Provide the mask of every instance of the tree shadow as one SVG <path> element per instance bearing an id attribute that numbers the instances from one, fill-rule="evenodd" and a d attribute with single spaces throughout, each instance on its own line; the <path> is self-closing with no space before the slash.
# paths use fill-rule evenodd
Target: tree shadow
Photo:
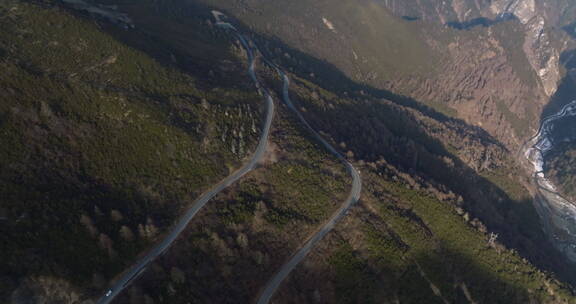
<path id="1" fill-rule="evenodd" d="M 335 299 L 339 303 L 503 303 L 537 303 L 542 293 L 536 295 L 520 283 L 498 271 L 498 267 L 490 267 L 481 255 L 494 254 L 492 249 L 486 244 L 484 248 L 473 253 L 452 247 L 444 241 L 438 240 L 435 250 L 413 252 L 409 250 L 395 253 L 381 252 L 382 256 L 378 254 L 370 255 L 352 249 L 353 240 L 343 235 L 335 234 L 329 240 L 331 246 L 325 245 L 320 255 L 313 254 L 316 263 L 305 263 L 298 266 L 277 292 L 275 298 L 280 303 L 291 303 L 285 299 L 298 299 L 297 303 L 328 303 Z M 515 271 L 519 273 L 528 269 L 528 264 L 515 264 Z M 506 259 L 507 254 L 502 251 L 497 258 Z M 321 301 L 313 295 L 322 295 L 325 300 Z M 391 262 L 391 260 L 402 260 L 402 264 Z"/>
<path id="2" fill-rule="evenodd" d="M 86 12 L 77 10 L 57 1 L 54 5 L 66 10 L 74 15 L 94 21 L 105 32 L 124 44 L 147 54 L 163 65 L 175 68 L 185 72 L 195 77 L 195 85 L 200 88 L 219 86 L 220 87 L 238 87 L 238 79 L 244 79 L 244 71 L 235 70 L 221 64 L 232 59 L 228 48 L 230 39 L 228 35 L 207 26 L 206 21 L 212 18 L 210 11 L 200 4 L 188 1 L 182 9 L 176 5 L 184 4 L 174 0 L 168 0 L 160 2 L 135 3 L 127 1 L 118 4 L 118 11 L 125 11 L 136 15 L 142 20 L 133 28 L 127 29 L 107 20 L 93 16 Z M 115 1 L 99 0 L 98 3 L 111 5 Z M 245 83 L 252 84 L 247 79 Z"/>
<path id="3" fill-rule="evenodd" d="M 477 303 L 500 303 L 504 304 L 513 303 L 532 303 L 529 291 L 513 282 L 503 280 L 501 277 L 495 276 L 495 269 L 487 269 L 485 265 L 481 265 L 476 261 L 474 257 L 450 247 L 450 245 L 440 243 L 438 252 L 433 252 L 421 253 L 413 258 L 417 264 L 415 272 L 428 283 L 421 286 L 429 288 L 431 283 L 440 290 L 442 298 L 446 299 L 450 303 L 470 303 L 462 284 L 465 284 L 468 293 L 471 299 Z M 444 275 L 439 275 L 433 271 L 439 268 L 448 270 Z M 431 296 L 438 298 L 440 297 L 432 294 Z M 411 282 L 405 282 L 406 285 Z M 484 253 L 478 252 L 479 255 Z M 489 250 L 488 245 L 486 250 Z"/>
<path id="4" fill-rule="evenodd" d="M 573 38 L 576 39 L 576 21 L 572 23 L 563 27 L 562 29 L 569 35 Z"/>
<path id="5" fill-rule="evenodd" d="M 404 15 L 406 16 L 401 16 L 402 19 L 408 21 L 416 21 L 420 20 L 420 17 L 410 16 Z"/>
<path id="6" fill-rule="evenodd" d="M 459 30 L 469 30 L 475 27 L 481 26 L 484 27 L 489 27 L 506 21 L 517 20 L 519 19 L 513 14 L 507 13 L 492 19 L 483 17 L 475 18 L 471 20 L 462 22 L 456 21 L 447 22 L 446 25 L 451 28 Z"/>

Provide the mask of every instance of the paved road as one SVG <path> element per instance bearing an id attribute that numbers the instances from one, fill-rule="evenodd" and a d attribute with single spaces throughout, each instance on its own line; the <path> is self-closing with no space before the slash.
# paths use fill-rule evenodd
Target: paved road
<path id="1" fill-rule="evenodd" d="M 352 187 L 348 197 L 323 227 L 310 237 L 305 243 L 280 269 L 267 284 L 258 299 L 258 304 L 265 304 L 269 302 L 282 282 L 290 273 L 307 255 L 320 240 L 333 229 L 337 222 L 343 218 L 348 210 L 360 199 L 361 189 L 362 185 L 360 175 L 357 169 L 349 162 L 331 145 L 315 131 L 292 102 L 289 95 L 289 91 L 290 79 L 279 67 L 264 58 L 265 62 L 277 71 L 283 80 L 283 100 L 289 109 L 294 112 L 302 124 L 306 126 L 316 139 L 320 141 L 322 145 L 344 163 L 348 172 L 352 178 Z"/>
<path id="2" fill-rule="evenodd" d="M 250 161 L 237 171 L 220 182 L 194 202 L 192 206 L 177 223 L 166 237 L 149 252 L 139 261 L 123 274 L 121 278 L 115 282 L 111 288 L 99 299 L 98 304 L 105 304 L 109 303 L 124 289 L 147 268 L 151 262 L 166 251 L 183 231 L 192 219 L 207 202 L 224 189 L 239 179 L 254 168 L 264 155 L 268 141 L 271 126 L 275 110 L 273 99 L 266 89 L 264 89 L 255 74 L 255 60 L 252 49 L 245 38 L 236 31 L 234 27 L 226 23 L 219 22 L 219 18 L 215 15 L 217 21 L 217 25 L 226 29 L 231 29 L 240 41 L 245 49 L 247 53 L 250 64 L 248 72 L 262 96 L 263 95 L 266 102 L 267 110 L 266 117 L 259 143 Z"/>

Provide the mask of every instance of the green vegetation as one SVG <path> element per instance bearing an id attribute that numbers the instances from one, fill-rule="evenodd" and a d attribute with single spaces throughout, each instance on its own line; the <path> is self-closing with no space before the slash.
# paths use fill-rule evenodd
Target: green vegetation
<path id="1" fill-rule="evenodd" d="M 0 271 L 6 284 L 0 284 L 0 301 L 4 301 L 25 277 L 41 276 L 65 278 L 90 294 L 103 288 L 101 281 L 111 278 L 133 261 L 136 256 L 154 241 L 203 190 L 228 174 L 254 148 L 258 135 L 260 98 L 251 87 L 215 87 L 181 71 L 163 66 L 148 54 L 125 45 L 98 29 L 94 22 L 76 17 L 60 8 L 11 0 L 0 3 L 0 66 L 3 72 L 0 77 L 0 217 L 1 244 Z M 211 31 L 205 27 L 204 36 Z"/>
<path id="2" fill-rule="evenodd" d="M 529 131 L 529 121 L 525 119 L 520 119 L 517 115 L 510 111 L 506 105 L 502 101 L 498 100 L 496 103 L 498 111 L 504 115 L 506 119 L 511 125 L 516 135 L 520 138 L 524 138 Z"/>
<path id="3" fill-rule="evenodd" d="M 158 264 L 157 271 L 147 273 L 135 283 L 142 287 L 143 294 L 152 298 L 158 303 L 187 303 L 191 301 L 203 303 L 226 302 L 230 299 L 243 303 L 252 301 L 254 296 L 276 270 L 302 243 L 323 222 L 340 206 L 349 191 L 348 176 L 340 163 L 319 145 L 313 141 L 296 119 L 288 114 L 280 107 L 275 120 L 268 160 L 238 183 L 219 195 L 192 221 L 191 226 L 179 242 Z M 163 274 L 172 269 L 179 269 L 186 274 L 186 281 L 178 283 Z M 136 295 L 131 295 L 129 300 L 127 295 L 125 301 L 137 299 Z"/>
<path id="4" fill-rule="evenodd" d="M 150 15 L 152 2 L 141 3 L 145 8 L 125 3 L 132 13 L 160 26 L 143 27 L 148 36 L 132 33 L 134 38 L 114 28 L 108 28 L 115 38 L 97 29 L 94 22 L 73 16 L 61 8 L 11 1 L 0 5 L 4 18 L 0 20 L 0 64 L 5 72 L 0 77 L 0 85 L 4 88 L 0 105 L 0 181 L 0 227 L 5 250 L 0 254 L 3 285 L 0 289 L 0 299 L 5 299 L 22 283 L 22 279 L 41 275 L 68 280 L 87 297 L 100 293 L 107 281 L 134 261 L 135 257 L 159 238 L 181 212 L 206 188 L 233 170 L 254 147 L 258 136 L 260 98 L 246 79 L 245 68 L 229 62 L 234 56 L 228 52 L 229 41 L 208 27 L 202 18 L 175 18 L 160 23 L 160 17 Z M 347 184 L 341 165 L 319 146 L 305 137 L 303 129 L 287 117 L 279 125 L 277 158 L 258 172 L 255 179 L 245 182 L 229 197 L 221 197 L 205 220 L 215 223 L 219 232 L 260 219 L 269 226 L 270 232 L 254 245 L 259 246 L 275 233 L 280 240 L 294 238 L 286 254 L 309 232 L 330 215 L 344 197 Z M 215 258 L 212 252 L 196 247 L 219 239 L 201 229 L 193 229 L 195 244 L 191 253 L 195 261 Z M 185 69 L 188 57 L 199 62 L 206 52 L 214 56 L 190 75 L 173 68 L 165 60 L 175 56 Z M 188 26 L 193 26 L 192 35 L 179 42 L 172 36 L 162 36 L 165 31 L 186 36 Z M 161 47 L 149 47 L 157 44 L 166 48 L 168 55 L 161 52 Z M 155 38 L 155 44 L 138 43 L 139 39 L 147 42 Z M 219 72 L 221 59 L 225 73 Z M 253 256 L 248 246 L 246 255 Z M 261 264 L 264 254 L 256 259 Z"/>
<path id="5" fill-rule="evenodd" d="M 524 45 L 525 41 L 522 23 L 515 21 L 511 22 L 505 22 L 499 23 L 490 28 L 493 30 L 491 32 L 501 45 L 507 59 L 510 63 L 511 66 L 524 84 L 530 86 L 536 86 L 539 81 L 538 76 L 532 68 L 524 51 Z"/>
<path id="6" fill-rule="evenodd" d="M 500 168 L 496 170 L 482 172 L 482 176 L 486 179 L 493 184 L 498 186 L 501 190 L 505 192 L 509 197 L 515 201 L 521 201 L 529 198 L 529 194 L 525 188 L 516 180 L 511 176 L 512 172 L 521 169 L 512 167 L 512 168 L 503 169 L 505 168 Z"/>
<path id="7" fill-rule="evenodd" d="M 524 51 L 526 28 L 517 20 L 495 23 L 489 27 L 477 26 L 467 30 L 457 30 L 444 25 L 454 20 L 473 19 L 487 13 L 476 11 L 476 5 L 470 5 L 470 11 L 454 13 L 467 7 L 470 3 L 447 5 L 413 2 L 345 1 L 324 0 L 312 2 L 300 0 L 279 4 L 263 0 L 236 2 L 218 0 L 200 0 L 210 6 L 218 8 L 237 19 L 239 23 L 261 38 L 260 44 L 274 60 L 288 70 L 342 96 L 346 92 L 351 96 L 361 90 L 378 98 L 385 98 L 393 101 L 406 100 L 449 117 L 457 117 L 478 123 L 510 148 L 519 141 L 505 134 L 513 131 L 519 139 L 524 138 L 537 113 L 535 97 L 543 94 L 538 76 Z M 506 92 L 507 103 L 497 101 Z"/>
<path id="8" fill-rule="evenodd" d="M 334 197 L 334 193 L 345 193 L 350 184 L 347 178 L 343 178 L 346 174 L 342 169 L 339 163 L 319 145 L 311 141 L 306 132 L 301 126 L 297 126 L 298 122 L 291 117 L 277 119 L 275 124 L 281 131 L 282 135 L 273 135 L 281 138 L 278 143 L 281 151 L 276 151 L 271 153 L 287 153 L 282 151 L 286 151 L 290 154 L 283 157 L 278 155 L 275 157 L 282 157 L 278 161 L 266 166 L 266 170 L 261 172 L 262 178 L 269 185 L 264 188 L 251 185 L 249 190 L 245 190 L 243 185 L 240 195 L 241 199 L 247 194 L 252 198 L 247 200 L 240 199 L 233 203 L 231 208 L 239 208 L 253 215 L 256 209 L 254 204 L 258 199 L 266 205 L 265 220 L 281 229 L 285 229 L 290 222 L 297 221 L 303 221 L 308 225 L 318 225 L 330 215 L 333 210 L 339 206 L 340 201 Z M 242 203 L 244 201 L 252 201 L 248 204 Z"/>
<path id="9" fill-rule="evenodd" d="M 527 295 L 523 294 L 528 290 L 542 290 L 545 276 L 536 272 L 534 268 L 523 260 L 516 254 L 510 251 L 489 247 L 486 237 L 471 228 L 447 205 L 416 191 L 406 189 L 400 185 L 386 184 L 386 188 L 399 197 L 403 203 L 409 204 L 414 217 L 419 218 L 426 226 L 417 226 L 410 224 L 411 220 L 398 218 L 396 211 L 383 207 L 383 216 L 386 221 L 410 247 L 409 256 L 413 257 L 430 279 L 441 290 L 443 297 L 454 298 L 452 281 L 457 277 L 468 283 L 471 293 L 482 303 L 522 303 Z M 541 292 L 538 300 L 542 302 L 551 295 Z M 492 290 L 488 295 L 483 290 Z M 435 237 L 430 239 L 430 232 Z"/>
<path id="10" fill-rule="evenodd" d="M 551 178 L 555 184 L 559 186 L 562 193 L 570 197 L 576 197 L 576 143 L 560 143 L 547 157 L 545 171 L 545 175 Z"/>
<path id="11" fill-rule="evenodd" d="M 345 227 L 340 229 L 345 241 L 331 251 L 328 263 L 334 271 L 333 277 L 338 303 L 356 303 L 383 302 L 396 300 L 402 303 L 468 303 L 470 299 L 478 303 L 526 303 L 532 301 L 539 303 L 554 303 L 573 300 L 570 293 L 559 283 L 538 270 L 514 251 L 505 248 L 497 241 L 490 243 L 490 235 L 476 230 L 454 211 L 453 207 L 434 198 L 425 193 L 409 189 L 402 183 L 385 181 L 379 176 L 372 174 L 364 177 L 372 184 L 364 199 L 369 205 L 378 206 L 377 214 L 361 213 L 364 223 L 356 222 L 364 227 L 360 237 L 357 232 L 347 234 Z"/>
<path id="12" fill-rule="evenodd" d="M 320 130 L 325 130 L 342 149 L 367 166 L 363 170 L 363 184 L 382 184 L 381 188 L 369 191 L 378 197 L 378 225 L 362 224 L 357 219 L 346 227 L 362 227 L 362 237 L 355 233 L 346 241 L 354 250 L 334 253 L 330 269 L 335 272 L 329 283 L 317 285 L 348 286 L 346 291 L 338 290 L 333 299 L 342 299 L 343 303 L 356 300 L 366 293 L 375 295 L 376 302 L 395 301 L 417 303 L 469 302 L 468 297 L 480 303 L 524 303 L 533 299 L 539 303 L 549 303 L 559 299 L 572 300 L 567 288 L 540 271 L 523 257 L 531 257 L 546 269 L 554 268 L 564 277 L 566 263 L 542 263 L 544 256 L 555 256 L 561 259 L 560 254 L 550 247 L 542 233 L 537 214 L 527 199 L 527 192 L 516 176 L 511 176 L 510 172 L 517 172 L 507 151 L 485 135 L 457 121 L 445 122 L 442 118 L 385 101 L 375 99 L 369 94 L 338 96 L 311 81 L 294 76 L 292 96 L 298 105 L 305 109 L 305 115 Z M 352 281 L 342 273 L 364 282 L 379 282 L 367 292 L 361 288 L 355 289 Z M 375 171 L 378 175 L 368 175 L 364 171 L 388 163 L 396 169 Z M 294 277 L 303 278 L 311 277 L 310 272 L 327 271 L 321 267 L 311 267 Z M 491 229 L 501 234 L 497 242 L 489 243 Z M 302 287 L 307 283 L 293 284 L 290 290 L 303 292 Z M 448 193 L 433 188 L 445 186 L 455 193 Z M 371 216 L 363 214 L 362 222 Z M 321 273 L 316 273 L 317 279 L 324 277 Z M 328 256 L 315 257 L 320 261 Z M 478 155 L 479 150 L 489 156 Z M 459 200 L 458 210 L 453 204 Z M 331 293 L 321 289 L 320 294 Z M 432 186 L 436 182 L 444 186 Z"/>
<path id="13" fill-rule="evenodd" d="M 334 267 L 335 271 L 335 282 L 334 286 L 338 299 L 338 303 L 374 303 L 373 297 L 372 293 L 377 283 L 366 272 L 368 268 L 364 261 L 355 254 L 352 247 L 349 244 L 345 243 L 338 247 L 334 253 L 330 257 L 328 261 L 330 265 Z"/>
<path id="14" fill-rule="evenodd" d="M 206 22 L 209 11 L 193 12 L 190 18 L 179 1 L 121 1 L 121 7 L 141 22 L 138 31 L 125 32 L 110 25 L 79 17 L 44 0 L 44 6 L 11 0 L 0 4 L 0 152 L 0 281 L 0 301 L 6 301 L 25 278 L 40 276 L 66 279 L 86 298 L 95 296 L 142 251 L 159 239 L 176 218 L 202 191 L 237 168 L 257 143 L 261 101 L 240 65 L 229 38 Z M 467 303 L 515 303 L 573 301 L 566 288 L 521 257 L 528 256 L 548 266 L 564 263 L 541 242 L 539 222 L 529 204 L 522 204 L 526 191 L 509 175 L 505 150 L 475 129 L 420 107 L 378 99 L 347 80 L 321 88 L 314 80 L 339 70 L 327 68 L 319 76 L 293 77 L 292 95 L 314 126 L 361 168 L 365 190 L 360 207 L 353 210 L 337 233 L 330 233 L 331 246 L 320 253 L 323 262 L 313 265 L 321 278 L 313 283 L 328 287 L 340 303 Z M 326 152 L 283 106 L 279 106 L 267 155 L 258 167 L 203 208 L 177 243 L 135 283 L 139 287 L 122 295 L 121 302 L 198 303 L 250 302 L 279 266 L 341 205 L 351 182 L 340 162 Z M 239 17 L 267 30 L 263 34 L 279 33 L 296 48 L 333 53 L 332 38 L 312 43 L 289 32 L 303 24 L 310 32 L 330 38 L 333 33 L 319 16 L 302 23 L 298 18 L 327 8 L 325 18 L 334 22 L 336 32 L 350 37 L 350 56 L 323 54 L 340 58 L 349 73 L 360 66 L 375 70 L 369 75 L 355 75 L 357 80 L 390 79 L 389 70 L 417 71 L 419 75 L 433 75 L 441 54 L 417 38 L 423 23 L 401 20 L 370 1 L 345 1 L 339 7 L 325 0 L 305 5 L 301 0 L 285 4 L 293 19 L 276 19 L 271 2 Z M 296 52 L 283 55 L 297 67 L 313 60 Z M 521 131 L 524 127 L 518 117 L 500 104 L 498 109 Z M 278 92 L 279 81 L 259 68 L 259 75 Z M 429 105 L 450 116 L 454 111 L 438 102 Z M 506 236 L 490 240 L 492 228 Z M 483 177 L 475 171 L 490 160 Z M 465 154 L 477 148 L 482 156 Z M 505 248 L 509 243 L 523 255 Z M 526 68 L 519 60 L 514 69 Z M 206 1 L 227 6 L 235 4 Z"/>
<path id="15" fill-rule="evenodd" d="M 263 195 L 257 185 L 250 183 L 242 183 L 233 203 L 228 204 L 218 210 L 218 216 L 225 224 L 238 224 L 251 221 L 257 209 L 259 201 Z"/>

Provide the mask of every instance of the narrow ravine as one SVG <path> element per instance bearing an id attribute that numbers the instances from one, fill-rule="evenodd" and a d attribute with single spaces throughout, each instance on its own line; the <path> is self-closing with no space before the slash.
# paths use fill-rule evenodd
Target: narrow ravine
<path id="1" fill-rule="evenodd" d="M 555 122 L 562 119 L 568 119 L 573 116 L 576 116 L 576 100 L 567 104 L 557 113 L 544 118 L 537 133 L 525 144 L 523 154 L 525 158 L 530 164 L 533 176 L 533 181 L 537 191 L 535 199 L 535 206 L 543 223 L 545 230 L 550 237 L 554 245 L 561 251 L 571 260 L 576 262 L 576 207 L 575 202 L 570 201 L 559 193 L 556 186 L 544 175 L 545 158 L 546 154 L 552 150 L 556 143 L 552 135 L 555 126 Z"/>
<path id="2" fill-rule="evenodd" d="M 254 169 L 258 162 L 263 158 L 268 144 L 269 136 L 275 110 L 273 99 L 266 89 L 265 90 L 255 75 L 255 57 L 252 50 L 241 35 L 236 35 L 246 50 L 248 57 L 249 66 L 248 73 L 254 83 L 260 94 L 264 96 L 267 109 L 266 116 L 262 131 L 257 148 L 248 162 L 238 170 L 221 181 L 199 197 L 179 220 L 162 241 L 153 248 L 143 257 L 139 261 L 126 271 L 122 275 L 98 301 L 99 304 L 106 304 L 110 302 L 135 279 L 145 271 L 149 264 L 166 251 L 183 231 L 192 219 L 200 210 L 205 204 L 220 192 Z M 217 25 L 223 28 L 228 28 L 226 23 L 217 22 Z M 218 22 L 219 16 L 217 12 L 213 14 Z"/>

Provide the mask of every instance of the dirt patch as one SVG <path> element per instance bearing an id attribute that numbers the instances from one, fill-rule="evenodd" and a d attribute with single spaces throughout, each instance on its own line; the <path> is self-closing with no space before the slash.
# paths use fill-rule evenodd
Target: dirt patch
<path id="1" fill-rule="evenodd" d="M 269 165 L 278 162 L 279 157 L 280 149 L 278 145 L 271 141 L 269 141 L 266 150 L 265 154 L 262 159 L 261 162 L 262 164 Z"/>

